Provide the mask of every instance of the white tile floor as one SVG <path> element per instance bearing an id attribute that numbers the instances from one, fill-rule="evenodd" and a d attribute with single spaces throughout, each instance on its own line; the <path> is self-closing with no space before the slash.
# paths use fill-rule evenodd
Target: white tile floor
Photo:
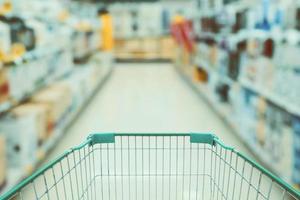
<path id="1" fill-rule="evenodd" d="M 222 120 L 212 111 L 210 107 L 189 88 L 180 78 L 171 64 L 159 64 L 153 63 L 149 64 L 141 63 L 131 64 L 117 64 L 113 74 L 104 87 L 99 91 L 91 102 L 84 111 L 74 123 L 60 142 L 52 152 L 48 158 L 52 159 L 68 148 L 78 144 L 86 138 L 90 133 L 101 132 L 204 132 L 208 132 L 216 134 L 227 144 L 232 145 L 245 153 L 250 154 Z"/>

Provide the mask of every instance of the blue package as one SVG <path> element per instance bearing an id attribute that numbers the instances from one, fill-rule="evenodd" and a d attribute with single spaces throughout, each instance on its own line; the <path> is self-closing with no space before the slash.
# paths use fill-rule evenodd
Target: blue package
<path id="1" fill-rule="evenodd" d="M 293 122 L 294 137 L 293 142 L 294 152 L 293 150 L 294 160 L 293 175 L 292 179 L 294 183 L 299 184 L 300 184 L 300 117 L 294 117 Z"/>

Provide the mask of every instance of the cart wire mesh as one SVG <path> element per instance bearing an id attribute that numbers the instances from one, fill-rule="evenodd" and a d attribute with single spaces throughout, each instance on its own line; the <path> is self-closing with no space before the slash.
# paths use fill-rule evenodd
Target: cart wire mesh
<path id="1" fill-rule="evenodd" d="M 12 199 L 61 200 L 73 199 L 82 200 L 168 200 L 221 200 L 280 199 L 295 200 L 300 199 L 299 193 L 289 185 L 266 170 L 247 157 L 232 148 L 225 145 L 215 136 L 210 134 L 136 134 L 122 133 L 124 134 L 91 134 L 84 143 L 66 152 L 58 158 L 35 173 L 0 198 L 2 200 Z"/>

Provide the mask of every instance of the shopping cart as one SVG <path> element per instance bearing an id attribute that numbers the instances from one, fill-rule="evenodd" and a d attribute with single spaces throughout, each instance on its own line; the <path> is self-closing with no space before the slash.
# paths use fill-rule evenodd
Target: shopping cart
<path id="1" fill-rule="evenodd" d="M 58 158 L 35 173 L 0 198 L 1 200 L 12 199 L 56 199 L 139 200 L 170 200 L 243 199 L 300 199 L 300 194 L 289 185 L 244 155 L 232 148 L 225 145 L 215 136 L 211 134 L 128 134 L 91 134 L 84 143 L 64 153 Z"/>

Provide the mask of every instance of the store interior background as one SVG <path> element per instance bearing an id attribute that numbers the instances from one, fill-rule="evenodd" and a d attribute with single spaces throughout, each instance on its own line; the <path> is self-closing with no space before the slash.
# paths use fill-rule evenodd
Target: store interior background
<path id="1" fill-rule="evenodd" d="M 245 153 L 275 174 L 296 188 L 300 189 L 300 1 L 296 0 L 149 0 L 141 1 L 81 0 L 0 0 L 0 195 L 7 191 L 44 164 L 58 156 L 67 149 L 80 143 L 91 133 L 101 132 L 193 132 L 214 133 L 226 143 Z M 113 48 L 108 50 L 102 48 L 102 24 L 97 11 L 105 6 L 113 20 L 113 31 L 114 41 Z"/>

